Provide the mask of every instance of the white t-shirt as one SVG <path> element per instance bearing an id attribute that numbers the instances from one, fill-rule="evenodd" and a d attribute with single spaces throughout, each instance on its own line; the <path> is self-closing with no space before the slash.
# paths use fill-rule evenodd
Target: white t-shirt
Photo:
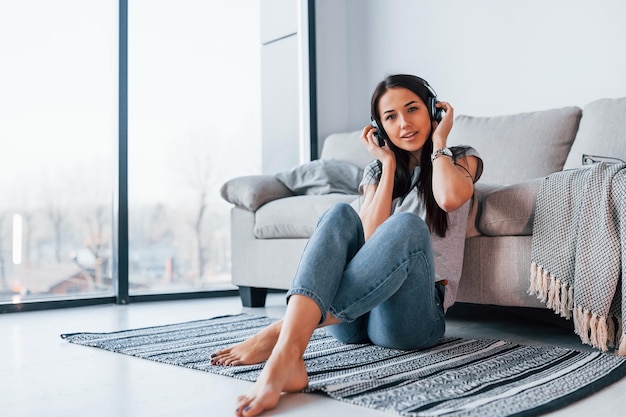
<path id="1" fill-rule="evenodd" d="M 448 280 L 444 303 L 444 311 L 454 304 L 462 270 L 465 238 L 467 227 L 467 223 L 471 201 L 467 201 L 463 206 L 448 214 L 448 229 L 444 239 L 432 232 L 431 237 L 435 261 L 436 281 L 443 280 Z M 426 207 L 419 194 L 416 186 L 420 173 L 420 166 L 413 170 L 412 179 L 413 187 L 405 196 L 395 198 L 392 202 L 392 213 L 411 212 L 426 220 Z M 381 172 L 376 160 L 374 160 L 364 168 L 363 178 L 359 186 L 359 191 L 362 195 L 364 186 L 370 184 L 378 184 Z M 482 161 L 478 153 L 474 148 L 467 146 L 451 147 L 454 162 L 460 156 L 476 156 L 480 161 L 474 182 L 478 181 L 482 173 Z"/>

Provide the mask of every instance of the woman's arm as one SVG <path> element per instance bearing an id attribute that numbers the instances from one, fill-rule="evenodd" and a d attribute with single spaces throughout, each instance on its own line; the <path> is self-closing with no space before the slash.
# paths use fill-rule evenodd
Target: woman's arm
<path id="1" fill-rule="evenodd" d="M 474 190 L 474 179 L 476 176 L 478 166 L 478 162 L 477 158 L 473 156 L 463 157 L 456 160 L 456 163 L 450 158 L 446 156 L 439 156 L 433 162 L 432 185 L 434 197 L 437 203 L 444 211 L 449 212 L 456 210 L 472 197 Z M 454 111 L 452 107 L 449 103 L 439 102 L 436 107 L 442 107 L 446 112 L 440 123 L 433 122 L 433 152 L 446 147 L 447 138 L 452 126 Z"/>
<path id="2" fill-rule="evenodd" d="M 391 214 L 394 179 L 396 165 L 395 156 L 387 146 L 383 147 L 378 146 L 374 140 L 373 135 L 375 130 L 371 125 L 364 128 L 361 138 L 367 148 L 382 164 L 382 173 L 380 181 L 378 185 L 370 184 L 365 186 L 363 192 L 364 193 L 363 202 L 359 211 L 359 215 L 363 224 L 365 237 L 366 241 L 373 234 L 377 227 L 385 221 Z"/>
<path id="3" fill-rule="evenodd" d="M 444 211 L 449 212 L 456 210 L 472 197 L 474 190 L 473 179 L 476 175 L 478 163 L 477 158 L 473 156 L 458 158 L 455 164 L 449 157 L 438 157 L 433 162 L 433 175 L 432 184 L 434 197 L 437 203 Z"/>

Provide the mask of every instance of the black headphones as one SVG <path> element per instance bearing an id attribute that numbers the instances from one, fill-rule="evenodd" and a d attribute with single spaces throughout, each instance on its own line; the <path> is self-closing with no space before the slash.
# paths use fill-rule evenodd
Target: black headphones
<path id="1" fill-rule="evenodd" d="M 427 102 L 425 103 L 429 111 L 429 115 L 431 116 L 431 120 L 436 120 L 434 121 L 440 122 L 443 116 L 444 112 L 443 108 L 437 108 L 436 105 L 439 101 L 437 98 L 437 95 L 434 89 L 430 86 L 428 82 L 422 78 L 417 76 L 413 76 L 421 82 L 428 91 L 427 96 Z M 378 124 L 373 117 L 371 119 L 372 123 L 370 124 L 377 129 L 376 137 L 377 135 L 379 139 L 379 145 L 382 146 L 384 145 L 384 139 L 389 138 L 383 128 L 378 126 Z"/>
<path id="2" fill-rule="evenodd" d="M 435 91 L 429 84 L 426 80 L 416 76 L 423 84 L 427 88 L 428 92 L 428 103 L 426 103 L 430 111 L 430 114 L 433 120 L 440 122 L 443 116 L 444 112 L 443 108 L 437 108 L 436 105 L 438 102 L 437 95 Z"/>

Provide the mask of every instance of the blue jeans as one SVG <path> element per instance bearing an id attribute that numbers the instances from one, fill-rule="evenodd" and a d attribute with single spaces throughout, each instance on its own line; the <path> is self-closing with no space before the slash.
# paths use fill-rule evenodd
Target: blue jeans
<path id="1" fill-rule="evenodd" d="M 297 294 L 307 296 L 318 304 L 322 315 L 320 323 L 324 322 L 328 312 L 343 322 L 326 327 L 327 331 L 338 340 L 345 343 L 371 343 L 381 346 L 399 349 L 420 349 L 432 346 L 443 336 L 445 329 L 443 306 L 444 286 L 435 283 L 434 260 L 428 227 L 420 217 L 412 213 L 398 213 L 389 217 L 366 242 L 360 217 L 349 204 L 337 204 L 329 209 L 321 218 L 303 253 L 300 263 L 287 297 Z"/>

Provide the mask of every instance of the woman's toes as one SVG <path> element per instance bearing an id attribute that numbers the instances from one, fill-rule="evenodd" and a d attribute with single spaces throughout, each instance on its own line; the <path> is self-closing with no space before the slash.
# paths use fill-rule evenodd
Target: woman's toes
<path id="1" fill-rule="evenodd" d="M 244 412 L 249 411 L 250 407 L 250 403 L 252 402 L 252 398 L 250 398 L 244 395 L 241 396 L 237 398 L 237 402 L 236 415 L 240 416 L 244 416 Z"/>
<path id="2" fill-rule="evenodd" d="M 259 410 L 259 407 L 252 404 L 247 406 L 242 409 L 242 415 L 245 417 L 251 416 L 255 416 L 261 413 L 261 412 L 265 410 L 261 408 Z"/>
<path id="3" fill-rule="evenodd" d="M 211 353 L 210 358 L 212 359 L 222 357 L 229 354 L 231 352 L 231 348 L 226 348 L 228 349 L 224 349 L 216 351 Z"/>
<path id="4" fill-rule="evenodd" d="M 212 365 L 223 366 L 227 365 L 237 358 L 235 356 L 229 352 L 224 352 L 220 354 L 215 354 L 211 356 L 210 363 Z"/>

